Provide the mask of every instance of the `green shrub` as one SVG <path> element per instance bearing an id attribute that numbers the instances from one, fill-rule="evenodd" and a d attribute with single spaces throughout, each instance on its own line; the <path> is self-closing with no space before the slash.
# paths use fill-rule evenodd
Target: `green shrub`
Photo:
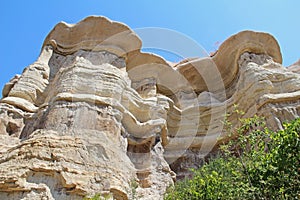
<path id="1" fill-rule="evenodd" d="M 300 130 L 300 118 L 288 123 L 284 124 L 284 130 L 274 132 L 265 127 L 264 120 L 256 116 L 249 119 L 240 119 L 241 125 L 236 131 L 238 138 L 220 146 L 219 151 L 215 157 L 211 159 L 199 169 L 193 170 L 194 174 L 193 178 L 177 182 L 174 187 L 169 188 L 165 196 L 165 200 L 180 200 L 221 199 L 300 199 L 300 180 L 299 176 L 300 170 L 300 140 L 299 136 Z"/>

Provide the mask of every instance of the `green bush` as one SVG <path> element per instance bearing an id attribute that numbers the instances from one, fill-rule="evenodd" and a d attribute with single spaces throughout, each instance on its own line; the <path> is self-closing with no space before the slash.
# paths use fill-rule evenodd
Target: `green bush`
<path id="1" fill-rule="evenodd" d="M 220 146 L 219 151 L 215 157 L 211 159 L 199 169 L 193 170 L 194 174 L 193 178 L 177 182 L 174 187 L 169 188 L 165 196 L 165 200 L 172 200 L 229 199 L 300 199 L 300 180 L 299 176 L 300 170 L 300 140 L 299 136 L 300 130 L 300 118 L 288 123 L 284 124 L 284 130 L 274 132 L 265 127 L 264 120 L 256 116 L 249 119 L 240 119 L 241 125 L 236 131 L 238 138 Z"/>

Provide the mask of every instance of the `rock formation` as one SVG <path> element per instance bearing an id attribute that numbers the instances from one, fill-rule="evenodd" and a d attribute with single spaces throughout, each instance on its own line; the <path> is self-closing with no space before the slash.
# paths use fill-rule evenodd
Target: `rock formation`
<path id="1" fill-rule="evenodd" d="M 298 61 L 291 65 L 287 67 L 288 70 L 295 73 L 300 73 L 300 58 Z"/>
<path id="2" fill-rule="evenodd" d="M 189 175 L 188 168 L 199 167 L 203 158 L 211 151 L 213 147 L 226 137 L 223 125 L 225 115 L 229 114 L 228 118 L 235 127 L 238 123 L 237 117 L 233 112 L 237 104 L 245 113 L 244 117 L 250 117 L 256 114 L 265 117 L 269 126 L 274 129 L 282 129 L 282 122 L 300 117 L 300 75 L 289 71 L 281 65 L 282 59 L 278 43 L 271 34 L 249 31 L 244 31 L 232 36 L 223 43 L 216 54 L 210 57 L 187 59 L 173 65 L 157 55 L 141 52 L 142 43 L 138 36 L 126 25 L 101 17 L 91 16 L 74 25 L 62 22 L 56 25 L 46 38 L 38 60 L 26 68 L 20 76 L 16 76 L 4 86 L 0 103 L 0 199 L 79 199 L 96 194 L 109 195 L 115 199 L 161 199 L 167 187 L 173 184 L 176 179 Z"/>

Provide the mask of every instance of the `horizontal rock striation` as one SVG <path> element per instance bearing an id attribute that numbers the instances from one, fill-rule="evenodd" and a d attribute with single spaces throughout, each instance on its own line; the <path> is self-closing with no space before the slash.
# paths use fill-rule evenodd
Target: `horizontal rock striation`
<path id="1" fill-rule="evenodd" d="M 91 16 L 74 25 L 62 22 L 56 25 L 46 38 L 39 57 L 36 62 L 26 68 L 21 75 L 17 75 L 4 86 L 0 103 L 0 199 L 79 199 L 96 194 L 107 195 L 114 199 L 162 199 L 167 187 L 173 184 L 176 178 L 180 178 L 190 175 L 189 168 L 197 168 L 216 145 L 228 137 L 224 125 L 225 115 L 235 128 L 238 124 L 238 117 L 234 112 L 237 107 L 245 112 L 244 117 L 256 115 L 264 116 L 272 129 L 281 129 L 284 121 L 297 118 L 300 114 L 300 75 L 283 67 L 279 45 L 273 36 L 263 32 L 244 31 L 232 36 L 224 42 L 212 57 L 190 58 L 172 65 L 161 57 L 154 54 L 141 52 L 142 41 L 127 25 L 101 17 Z"/>

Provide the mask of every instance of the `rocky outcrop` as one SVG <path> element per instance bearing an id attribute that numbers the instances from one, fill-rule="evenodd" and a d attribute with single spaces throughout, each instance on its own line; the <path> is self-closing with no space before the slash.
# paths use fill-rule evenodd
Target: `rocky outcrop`
<path id="1" fill-rule="evenodd" d="M 269 34 L 250 31 L 244 31 L 231 37 L 223 43 L 217 53 L 210 57 L 187 59 L 172 65 L 161 57 L 154 54 L 141 52 L 141 41 L 130 28 L 123 24 L 111 21 L 104 17 L 91 16 L 74 25 L 62 22 L 55 26 L 46 38 L 38 60 L 4 86 L 0 103 L 0 199 L 79 199 L 99 193 L 115 199 L 161 199 L 167 187 L 173 184 L 176 176 L 180 178 L 188 175 L 190 167 L 199 167 L 203 159 L 218 143 L 227 138 L 223 125 L 226 114 L 234 127 L 239 123 L 234 111 L 237 104 L 245 113 L 244 117 L 250 117 L 256 114 L 266 117 L 268 125 L 274 129 L 282 129 L 282 122 L 300 117 L 300 75 L 289 71 L 281 65 L 282 59 L 278 42 Z"/>
<path id="2" fill-rule="evenodd" d="M 291 65 L 287 67 L 288 70 L 292 72 L 297 73 L 299 74 L 300 72 L 300 58 L 298 61 Z"/>

